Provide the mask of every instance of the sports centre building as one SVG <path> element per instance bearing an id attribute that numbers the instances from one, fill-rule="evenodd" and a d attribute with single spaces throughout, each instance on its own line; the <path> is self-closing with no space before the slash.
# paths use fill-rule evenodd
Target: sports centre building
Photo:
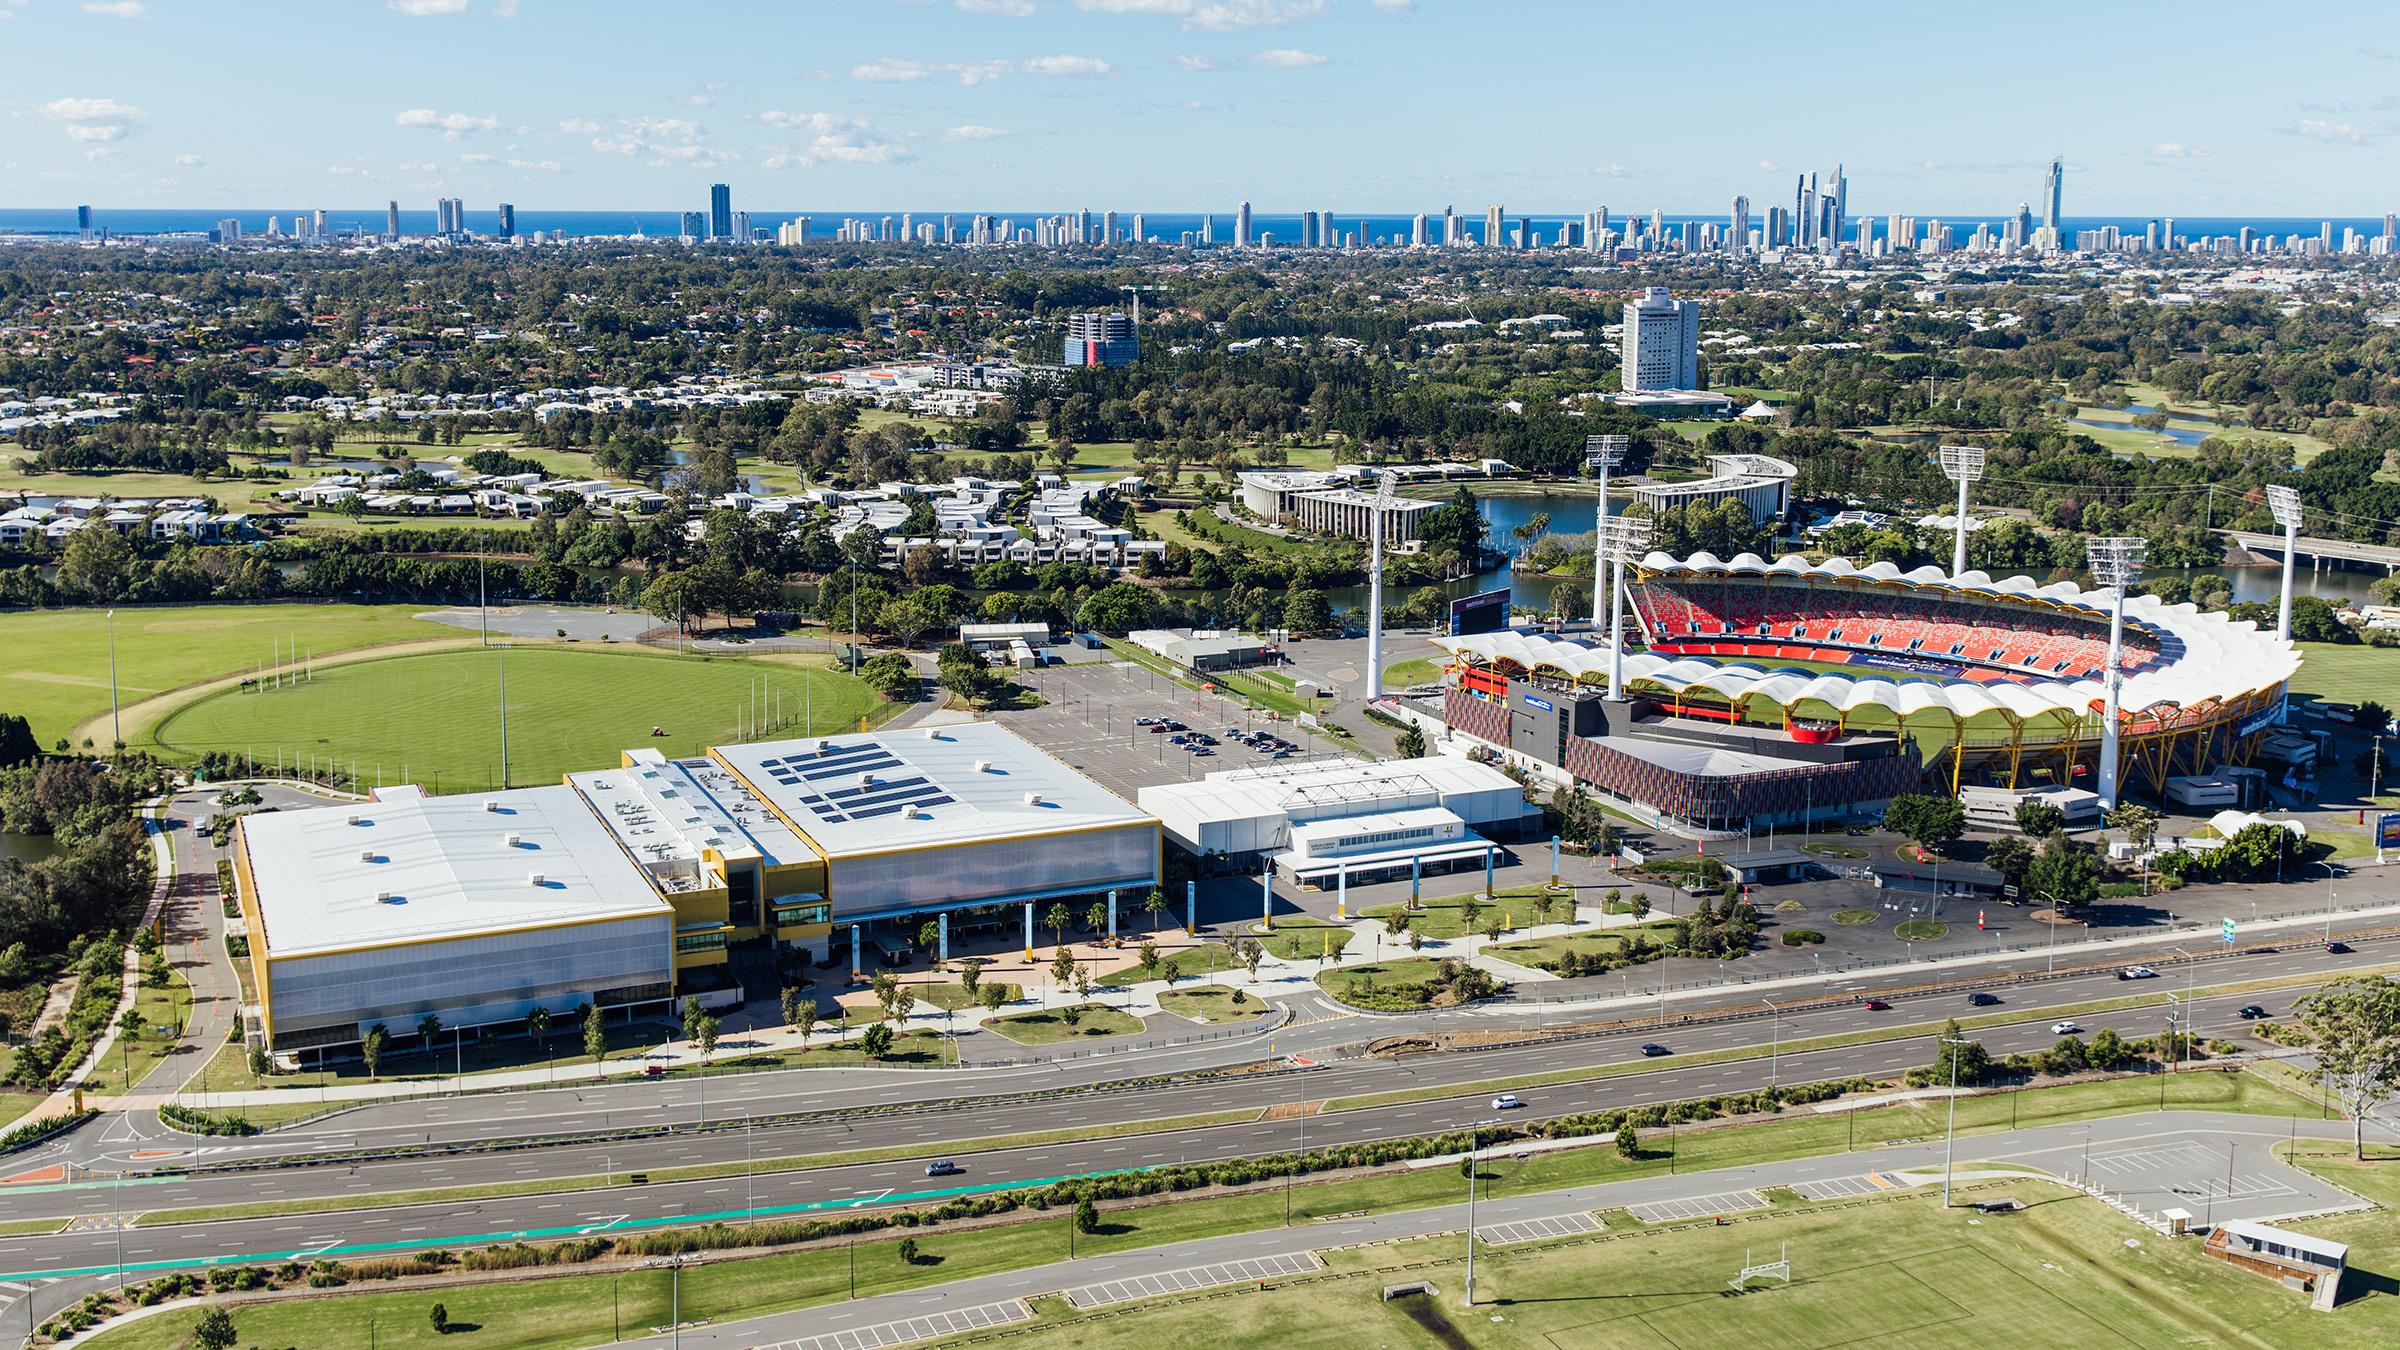
<path id="1" fill-rule="evenodd" d="M 1433 639 L 1452 654 L 1440 714 L 1450 728 L 1564 771 L 1580 782 L 1669 819 L 1709 830 L 1865 810 L 1904 792 L 1977 784 L 2014 788 L 2087 785 L 2102 753 L 2112 595 L 2073 585 L 1877 563 L 1861 569 L 1844 559 L 1675 557 L 1654 552 L 1631 566 L 1627 585 L 1645 650 L 1622 657 L 1622 701 L 1606 699 L 1606 644 L 1517 630 Z M 2222 614 L 2133 595 L 2124 604 L 2116 777 L 2161 792 L 2167 777 L 2243 761 L 2278 715 L 2299 658 L 2292 644 Z"/>
<path id="2" fill-rule="evenodd" d="M 617 768 L 573 773 L 561 785 L 435 798 L 414 787 L 385 789 L 359 805 L 244 815 L 234 833 L 233 866 L 258 1002 L 244 1013 L 248 1034 L 279 1053 L 356 1043 L 377 1022 L 404 1036 L 427 1014 L 461 1028 L 520 1022 L 535 1008 L 664 1009 L 685 991 L 730 989 L 729 957 L 738 944 L 768 941 L 825 960 L 846 947 L 856 968 L 873 945 L 911 946 L 928 920 L 947 938 L 954 919 L 1033 932 L 1035 902 L 1146 892 L 1160 877 L 1160 823 L 1001 726 L 981 723 L 722 746 L 682 760 L 647 749 L 626 752 Z"/>

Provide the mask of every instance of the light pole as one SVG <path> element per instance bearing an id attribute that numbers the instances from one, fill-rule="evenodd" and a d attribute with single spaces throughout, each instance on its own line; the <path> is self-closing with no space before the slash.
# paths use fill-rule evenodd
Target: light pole
<path id="1" fill-rule="evenodd" d="M 2330 924 L 2333 916 L 2335 895 L 2333 884 L 2336 875 L 2332 863 L 2328 861 L 2318 864 L 2326 868 L 2327 875 L 2327 900 L 2322 941 L 2330 944 Z"/>
<path id="2" fill-rule="evenodd" d="M 1937 450 L 1942 473 L 1958 485 L 1952 574 L 1954 579 L 1965 572 L 1968 528 L 1968 506 L 1970 485 L 1983 476 L 1987 451 L 1981 446 L 1943 445 Z"/>
<path id="3" fill-rule="evenodd" d="M 1480 1131 L 1484 1125 L 1496 1123 L 1496 1117 L 1475 1122 L 1470 1125 L 1470 1147 L 1467 1158 L 1468 1197 L 1466 1235 L 1466 1270 L 1464 1282 L 1464 1305 L 1472 1309 L 1474 1305 L 1475 1278 L 1474 1267 L 1476 1230 L 1474 1217 Z"/>
<path id="4" fill-rule="evenodd" d="M 1770 1088 L 1779 1087 L 1779 1009 L 1769 1000 L 1762 997 L 1761 1002 L 1767 1006 L 1770 1012 L 1771 1036 L 1771 1061 Z"/>
<path id="5" fill-rule="evenodd" d="M 2047 975 L 2055 975 L 2055 943 L 2057 930 L 2060 925 L 2060 915 L 2061 903 L 2056 892 L 2047 892 L 2035 891 L 2036 897 L 2051 900 L 2052 919 L 2048 925 L 2049 935 L 2047 945 Z"/>
<path id="6" fill-rule="evenodd" d="M 2123 617 L 2127 593 L 2140 572 L 2147 542 L 2139 537 L 2105 537 L 2088 540 L 2087 550 L 2094 581 L 2111 591 L 2109 644 L 2104 682 L 2102 741 L 2098 789 L 2104 810 L 2118 806 L 2119 738 Z"/>
<path id="7" fill-rule="evenodd" d="M 1951 1197 L 1955 1134 L 1955 1112 L 1958 1088 L 1958 1070 L 1961 1048 L 1970 1042 L 1963 1038 L 1940 1040 L 1950 1060 L 1950 1090 L 1946 1131 L 1943 1185 L 1943 1207 L 1945 1211 L 1951 1207 Z"/>
<path id="8" fill-rule="evenodd" d="M 2276 637 L 2278 641 L 2289 641 L 2298 532 L 2303 524 L 2304 513 L 2297 489 L 2287 485 L 2268 485 L 2264 491 L 2273 518 L 2284 530 L 2284 563 L 2281 575 Z"/>

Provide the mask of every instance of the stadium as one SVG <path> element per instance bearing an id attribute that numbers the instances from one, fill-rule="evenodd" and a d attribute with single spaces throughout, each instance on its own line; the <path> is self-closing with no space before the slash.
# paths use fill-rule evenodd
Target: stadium
<path id="1" fill-rule="evenodd" d="M 2023 578 L 1831 560 L 1651 554 L 1630 565 L 1625 584 L 1644 649 L 1622 657 L 1623 701 L 1606 701 L 1607 644 L 1521 629 L 1434 639 L 1452 655 L 1441 715 L 1451 728 L 1554 767 L 1599 790 L 1695 825 L 1728 829 L 1833 807 L 1858 810 L 1904 791 L 1981 785 L 2012 789 L 2093 786 L 2102 745 L 2112 593 Z M 2295 647 L 2250 623 L 2137 594 L 2124 603 L 2117 779 L 2161 791 L 2167 777 L 2243 761 L 2278 712 L 2299 660 Z"/>

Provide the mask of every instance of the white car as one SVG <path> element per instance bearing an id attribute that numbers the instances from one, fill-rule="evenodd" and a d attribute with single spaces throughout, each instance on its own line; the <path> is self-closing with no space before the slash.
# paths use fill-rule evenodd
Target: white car
<path id="1" fill-rule="evenodd" d="M 2053 1024 L 2051 1028 L 2052 1034 L 2062 1036 L 2077 1034 L 2081 1031 L 2079 1024 L 2071 1020 L 2061 1020 Z"/>
<path id="2" fill-rule="evenodd" d="M 2156 972 L 2151 968 L 2140 965 L 2131 965 L 2120 970 L 2119 975 L 2120 980 L 2135 980 L 2156 978 Z"/>
<path id="3" fill-rule="evenodd" d="M 1520 1098 L 1514 1094 L 1503 1094 L 1492 1099 L 1491 1110 L 1504 1110 L 1521 1108 L 1525 1105 Z"/>

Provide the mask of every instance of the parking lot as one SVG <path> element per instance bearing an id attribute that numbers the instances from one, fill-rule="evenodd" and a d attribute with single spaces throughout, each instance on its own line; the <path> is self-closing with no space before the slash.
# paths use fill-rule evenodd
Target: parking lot
<path id="1" fill-rule="evenodd" d="M 1047 667 L 1018 675 L 1046 701 L 1042 708 L 998 714 L 1002 723 L 1131 802 L 1140 787 L 1195 778 L 1214 770 L 1272 763 L 1270 756 L 1232 741 L 1226 734 L 1229 728 L 1269 731 L 1299 744 L 1290 759 L 1337 752 L 1320 741 L 1313 743 L 1291 723 L 1247 710 L 1238 700 L 1181 687 L 1135 663 L 1123 661 Z M 1171 743 L 1172 733 L 1152 733 L 1138 722 L 1144 719 L 1173 719 L 1221 741 L 1207 756 Z"/>

